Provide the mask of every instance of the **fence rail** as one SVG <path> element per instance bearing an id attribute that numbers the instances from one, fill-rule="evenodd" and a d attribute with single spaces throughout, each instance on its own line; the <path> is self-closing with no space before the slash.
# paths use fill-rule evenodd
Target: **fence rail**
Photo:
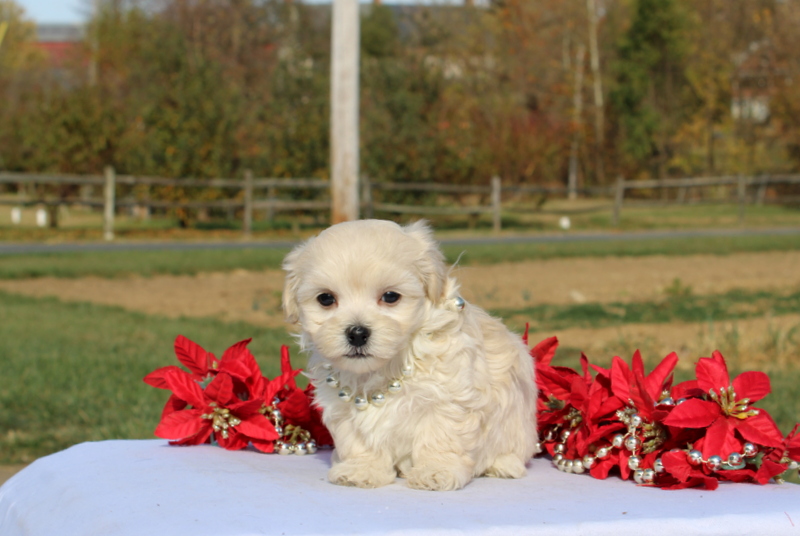
<path id="1" fill-rule="evenodd" d="M 102 199 L 71 193 L 45 195 L 20 193 L 12 199 L 0 199 L 0 205 L 37 205 L 53 207 L 61 205 L 80 205 L 104 209 L 104 237 L 113 239 L 114 215 L 118 207 L 140 207 L 146 209 L 213 209 L 242 210 L 242 224 L 245 235 L 251 234 L 254 210 L 264 210 L 271 220 L 277 212 L 296 211 L 330 211 L 330 200 L 286 200 L 278 197 L 278 190 L 317 190 L 323 193 L 330 190 L 330 181 L 316 178 L 281 178 L 255 177 L 247 170 L 242 178 L 184 179 L 127 175 L 117 175 L 111 167 L 105 169 L 103 175 L 83 175 L 0 172 L 0 184 L 102 186 Z M 540 203 L 532 207 L 503 203 L 503 195 L 540 195 L 543 200 L 550 196 L 567 196 L 568 188 L 559 186 L 503 185 L 498 177 L 493 177 L 487 185 L 462 185 L 431 183 L 373 182 L 364 176 L 361 181 L 361 210 L 366 217 L 373 217 L 376 211 L 390 214 L 449 215 L 491 215 L 494 229 L 500 231 L 502 213 L 527 212 L 567 215 L 611 210 L 613 225 L 618 226 L 628 192 L 678 189 L 677 203 L 714 202 L 707 199 L 695 200 L 689 198 L 690 189 L 724 186 L 736 188 L 733 198 L 739 205 L 739 219 L 743 222 L 746 204 L 772 202 L 766 199 L 767 186 L 778 184 L 800 184 L 800 175 L 774 174 L 748 177 L 743 175 L 729 176 L 627 181 L 621 176 L 614 185 L 583 188 L 577 191 L 582 195 L 610 201 L 589 207 L 562 208 L 557 210 L 543 208 Z M 478 196 L 477 204 L 445 206 L 406 205 L 375 200 L 376 192 L 419 192 L 458 196 Z M 207 200 L 167 200 L 150 198 L 149 187 L 168 187 L 233 191 L 233 197 Z M 674 201 L 662 199 L 653 201 L 652 195 L 649 200 L 633 202 L 638 205 L 646 203 L 661 204 Z M 797 196 L 784 196 L 779 202 L 798 202 Z M 126 195 L 119 196 L 117 186 L 131 187 Z M 266 196 L 256 198 L 255 191 L 266 191 Z M 134 192 L 133 187 L 145 188 Z M 755 188 L 754 195 L 747 193 Z"/>

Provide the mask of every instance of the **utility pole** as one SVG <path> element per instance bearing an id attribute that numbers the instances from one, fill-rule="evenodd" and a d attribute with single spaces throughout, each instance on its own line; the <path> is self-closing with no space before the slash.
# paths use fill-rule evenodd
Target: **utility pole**
<path id="1" fill-rule="evenodd" d="M 356 220 L 359 215 L 358 188 L 359 166 L 359 60 L 360 26 L 358 0 L 333 0 L 331 79 L 331 126 L 330 137 L 331 159 L 332 223 Z"/>

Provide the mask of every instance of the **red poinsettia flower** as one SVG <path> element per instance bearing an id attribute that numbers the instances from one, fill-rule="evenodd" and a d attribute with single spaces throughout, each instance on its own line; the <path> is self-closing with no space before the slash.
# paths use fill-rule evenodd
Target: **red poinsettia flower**
<path id="1" fill-rule="evenodd" d="M 699 389 L 706 393 L 709 399 L 691 398 L 676 406 L 664 421 L 665 425 L 681 428 L 707 428 L 702 445 L 703 458 L 716 455 L 726 458 L 730 453 L 741 452 L 744 441 L 769 447 L 782 447 L 783 437 L 776 425 L 767 412 L 752 408 L 751 404 L 765 397 L 771 391 L 769 377 L 763 372 L 751 371 L 742 373 L 731 382 L 724 357 L 716 350 L 710 358 L 700 358 L 696 368 L 697 384 Z"/>
<path id="2" fill-rule="evenodd" d="M 261 451 L 272 452 L 273 443 L 278 437 L 273 425 L 261 412 L 263 399 L 240 400 L 234 392 L 234 379 L 228 374 L 223 372 L 215 375 L 213 380 L 204 389 L 188 375 L 178 369 L 164 372 L 161 377 L 176 398 L 186 402 L 188 409 L 165 414 L 154 432 L 159 437 L 170 439 L 172 444 L 187 445 L 194 445 L 208 442 L 212 436 L 224 448 L 234 450 L 244 448 L 251 443 Z"/>

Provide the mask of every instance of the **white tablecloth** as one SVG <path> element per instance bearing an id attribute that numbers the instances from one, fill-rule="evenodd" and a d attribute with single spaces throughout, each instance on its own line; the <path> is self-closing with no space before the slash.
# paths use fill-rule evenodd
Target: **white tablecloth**
<path id="1" fill-rule="evenodd" d="M 338 487 L 327 482 L 325 476 L 330 463 L 330 450 L 304 457 L 268 455 L 248 451 L 232 452 L 211 446 L 171 447 L 161 440 L 88 442 L 40 459 L 10 479 L 0 490 L 0 535 L 5 536 L 247 536 L 260 534 L 281 535 L 516 535 L 670 535 L 800 534 L 800 485 L 774 485 L 724 484 L 716 491 L 689 490 L 671 491 L 638 487 L 613 477 L 603 482 L 587 476 L 559 473 L 544 458 L 531 461 L 528 475 L 520 480 L 478 479 L 458 492 L 426 492 L 409 489 L 401 479 L 394 485 L 372 490 Z"/>

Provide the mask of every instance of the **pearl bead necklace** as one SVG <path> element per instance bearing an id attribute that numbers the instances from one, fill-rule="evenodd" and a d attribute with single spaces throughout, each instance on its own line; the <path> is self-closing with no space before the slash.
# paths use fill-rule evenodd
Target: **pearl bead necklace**
<path id="1" fill-rule="evenodd" d="M 405 364 L 401 370 L 402 377 L 391 380 L 385 388 L 385 392 L 382 390 L 373 391 L 371 394 L 355 395 L 351 387 L 341 385 L 338 373 L 334 371 L 331 364 L 325 363 L 321 367 L 328 372 L 325 382 L 327 386 L 333 389 L 339 389 L 338 394 L 339 399 L 345 402 L 352 402 L 358 410 L 366 410 L 369 406 L 382 407 L 386 402 L 386 398 L 387 394 L 395 394 L 401 392 L 403 385 L 403 378 L 410 378 L 413 374 L 413 367 Z M 460 312 L 465 308 L 466 302 L 460 295 L 444 303 L 448 309 Z"/>
<path id="2" fill-rule="evenodd" d="M 381 390 L 377 390 L 369 395 L 354 395 L 352 387 L 340 385 L 340 381 L 338 373 L 333 371 L 331 364 L 326 364 L 322 367 L 329 372 L 325 380 L 327 386 L 334 389 L 339 389 L 338 398 L 344 402 L 353 402 L 356 408 L 360 410 L 365 410 L 371 405 L 376 407 L 380 407 L 384 405 L 386 401 L 386 395 L 399 393 L 402 389 L 403 385 L 402 378 L 398 378 L 390 381 L 386 387 L 385 392 Z M 413 369 L 410 365 L 406 365 L 401 369 L 402 377 L 407 378 L 413 376 Z"/>

